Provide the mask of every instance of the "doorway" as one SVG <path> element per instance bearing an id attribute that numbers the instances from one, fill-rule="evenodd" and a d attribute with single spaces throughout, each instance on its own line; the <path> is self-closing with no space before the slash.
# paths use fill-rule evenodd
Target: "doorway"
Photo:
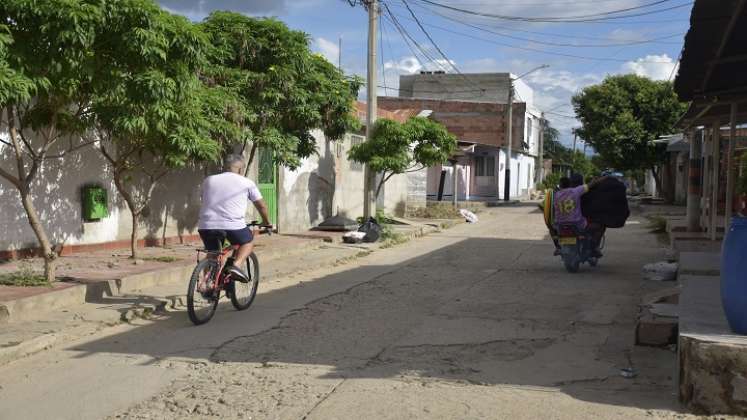
<path id="1" fill-rule="evenodd" d="M 258 151 L 258 187 L 268 208 L 270 218 L 273 225 L 277 226 L 277 216 L 278 212 L 277 199 L 277 166 L 274 160 L 274 155 L 273 150 L 266 148 L 260 148 Z"/>

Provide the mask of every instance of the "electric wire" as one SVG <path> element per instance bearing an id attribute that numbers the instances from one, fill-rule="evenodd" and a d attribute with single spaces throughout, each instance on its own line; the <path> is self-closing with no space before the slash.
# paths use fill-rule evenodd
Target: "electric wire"
<path id="1" fill-rule="evenodd" d="M 671 0 L 661 0 L 632 8 L 622 9 L 594 14 L 565 17 L 531 17 L 502 15 L 471 10 L 447 5 L 430 0 L 416 0 L 433 6 L 464 14 L 482 17 L 508 21 L 530 22 L 537 23 L 578 23 L 595 22 L 645 16 L 661 13 L 685 7 L 692 6 L 692 2 L 681 4 L 675 6 L 643 12 L 633 13 L 617 16 L 610 16 L 612 15 L 642 8 L 649 7 L 666 2 Z"/>
<path id="2" fill-rule="evenodd" d="M 635 41 L 624 41 L 615 43 L 599 44 L 562 43 L 526 38 L 495 31 L 475 25 L 469 24 L 440 14 L 436 14 L 445 19 L 451 20 L 476 29 L 506 38 L 533 43 L 541 45 L 563 47 L 586 48 L 604 48 L 622 46 L 629 46 L 646 44 L 651 43 L 658 43 L 664 40 L 680 36 L 684 36 L 684 33 L 679 33 L 667 35 L 650 39 Z M 423 25 L 471 38 L 487 42 L 492 41 L 472 35 L 455 31 L 436 25 L 428 23 L 421 23 Z M 414 20 L 405 16 L 394 14 L 402 19 Z M 681 44 L 679 41 L 675 44 Z"/>

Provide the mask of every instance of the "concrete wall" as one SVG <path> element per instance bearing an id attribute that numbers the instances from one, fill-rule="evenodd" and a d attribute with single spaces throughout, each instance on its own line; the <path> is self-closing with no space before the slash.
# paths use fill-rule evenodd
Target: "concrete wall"
<path id="1" fill-rule="evenodd" d="M 42 222 L 53 243 L 59 245 L 76 245 L 109 242 L 129 239 L 131 228 L 131 216 L 126 204 L 119 196 L 114 186 L 110 170 L 97 148 L 93 146 L 68 155 L 64 159 L 48 160 L 31 187 L 35 206 Z M 145 213 L 138 234 L 140 238 L 156 239 L 195 234 L 199 208 L 199 186 L 206 173 L 204 168 L 187 168 L 175 171 L 165 177 L 154 192 L 152 201 Z M 0 251 L 16 250 L 37 247 L 37 240 L 30 227 L 18 193 L 14 186 L 3 178 L 0 180 Z M 107 189 L 109 216 L 98 221 L 84 222 L 82 215 L 81 188 L 88 184 L 97 184 Z M 15 163 L 7 146 L 0 144 L 0 165 L 15 174 Z M 7 140 L 7 133 L 0 130 L 0 137 Z M 50 154 L 60 153 L 59 148 Z M 66 143 L 60 141 L 60 148 Z M 134 182 L 138 182 L 139 178 L 135 177 Z"/>
<path id="2" fill-rule="evenodd" d="M 278 205 L 278 227 L 281 232 L 300 232 L 316 226 L 326 219 L 337 214 L 353 219 L 363 215 L 363 196 L 364 174 L 363 166 L 348 159 L 348 153 L 353 143 L 365 140 L 361 135 L 349 134 L 339 141 L 327 141 L 321 130 L 312 132 L 317 141 L 318 154 L 303 160 L 301 166 L 295 170 L 279 168 Z M 384 209 L 386 213 L 404 217 L 408 203 L 408 197 L 412 196 L 414 206 L 424 201 L 425 181 L 424 171 L 393 176 L 382 189 L 377 206 Z M 423 182 L 422 187 L 417 184 Z"/>

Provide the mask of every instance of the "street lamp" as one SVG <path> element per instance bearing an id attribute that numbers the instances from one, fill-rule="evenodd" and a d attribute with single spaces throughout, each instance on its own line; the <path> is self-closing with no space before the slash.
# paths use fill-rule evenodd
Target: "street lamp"
<path id="1" fill-rule="evenodd" d="M 504 189 L 504 199 L 506 202 L 510 201 L 510 179 L 512 135 L 512 106 L 514 91 L 514 82 L 538 70 L 548 68 L 550 65 L 541 65 L 522 74 L 515 78 L 511 78 L 509 73 L 509 88 L 507 106 L 507 131 L 506 136 L 507 140 L 506 147 L 506 163 Z"/>

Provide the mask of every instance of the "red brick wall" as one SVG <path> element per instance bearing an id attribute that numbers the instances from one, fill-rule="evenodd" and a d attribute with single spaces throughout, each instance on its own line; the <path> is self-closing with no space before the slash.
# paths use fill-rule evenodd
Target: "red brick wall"
<path id="1" fill-rule="evenodd" d="M 505 130 L 506 104 L 420 99 L 415 99 L 391 97 L 378 97 L 378 104 L 380 108 L 392 111 L 399 109 L 410 109 L 429 110 L 433 111 L 431 118 L 441 123 L 460 140 L 501 147 L 505 145 Z M 513 107 L 513 148 L 521 149 L 521 143 L 523 139 L 526 103 L 515 103 Z"/>

